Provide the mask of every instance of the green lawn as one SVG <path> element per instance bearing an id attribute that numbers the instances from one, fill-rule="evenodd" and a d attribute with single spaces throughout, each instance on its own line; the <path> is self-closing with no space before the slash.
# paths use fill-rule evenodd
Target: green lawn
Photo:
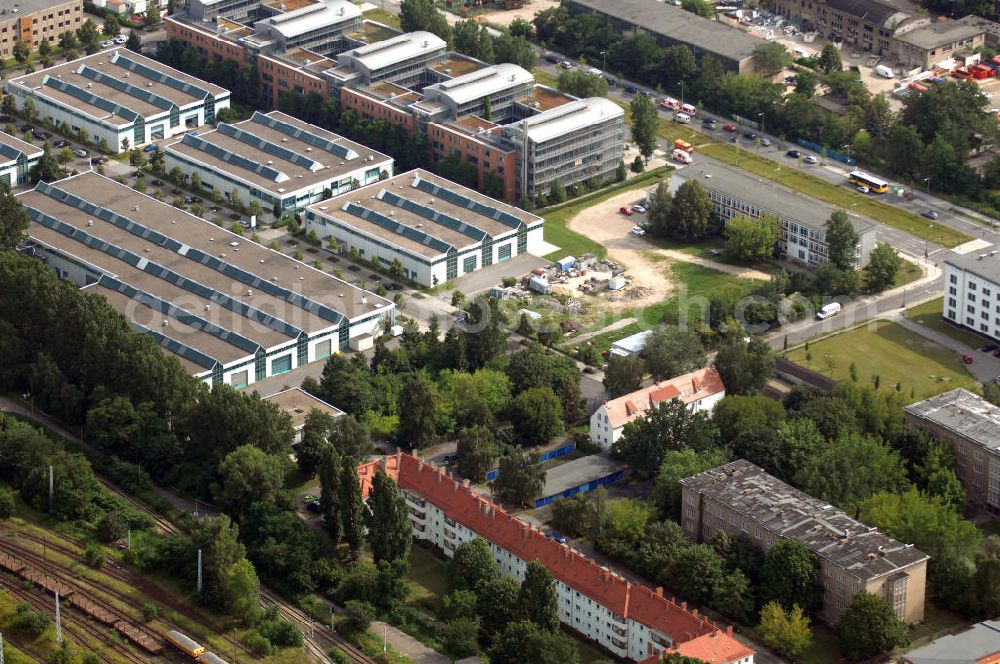
<path id="1" fill-rule="evenodd" d="M 548 72 L 539 68 L 535 68 L 532 73 L 533 73 L 536 83 L 556 89 L 558 89 L 558 76 Z"/>
<path id="2" fill-rule="evenodd" d="M 880 376 L 880 389 L 891 390 L 899 383 L 907 402 L 925 398 L 956 387 L 977 388 L 977 383 L 966 370 L 959 357 L 952 351 L 945 349 L 894 323 L 880 321 L 875 327 L 867 325 L 852 331 L 839 334 L 810 344 L 811 361 L 806 360 L 806 351 L 803 347 L 787 353 L 790 360 L 837 380 L 849 380 L 849 368 L 852 362 L 856 364 L 859 381 L 871 384 L 875 376 Z"/>
<path id="3" fill-rule="evenodd" d="M 607 254 L 603 246 L 587 237 L 570 230 L 567 225 L 568 220 L 584 209 L 598 204 L 612 197 L 624 192 L 649 186 L 667 177 L 672 168 L 667 166 L 654 169 L 618 184 L 579 198 L 568 203 L 538 211 L 545 219 L 544 232 L 544 239 L 560 248 L 544 258 L 554 261 L 566 256 L 579 256 L 584 253 L 592 253 L 602 258 Z"/>
<path id="4" fill-rule="evenodd" d="M 406 580 L 410 590 L 409 602 L 424 611 L 437 616 L 440 610 L 440 598 L 448 592 L 446 564 L 426 549 L 420 546 L 412 546 Z"/>
<path id="5" fill-rule="evenodd" d="M 372 21 L 398 29 L 400 29 L 401 25 L 399 16 L 381 8 L 378 8 L 363 12 L 363 18 Z"/>
<path id="6" fill-rule="evenodd" d="M 974 349 L 986 343 L 986 339 L 970 331 L 952 325 L 946 322 L 942 317 L 943 298 L 938 298 L 921 305 L 907 309 L 907 317 L 913 321 L 919 323 L 932 330 L 950 337 Z"/>

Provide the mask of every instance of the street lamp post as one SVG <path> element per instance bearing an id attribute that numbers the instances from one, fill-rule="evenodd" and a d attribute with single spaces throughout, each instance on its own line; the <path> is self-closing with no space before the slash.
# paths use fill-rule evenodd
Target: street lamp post
<path id="1" fill-rule="evenodd" d="M 926 193 L 929 199 L 930 184 L 931 178 L 929 177 L 925 177 L 927 178 L 923 178 L 923 180 L 926 185 Z"/>
<path id="2" fill-rule="evenodd" d="M 606 61 L 606 57 L 607 51 L 603 49 L 600 53 L 602 57 L 602 71 L 606 74 L 607 72 Z"/>

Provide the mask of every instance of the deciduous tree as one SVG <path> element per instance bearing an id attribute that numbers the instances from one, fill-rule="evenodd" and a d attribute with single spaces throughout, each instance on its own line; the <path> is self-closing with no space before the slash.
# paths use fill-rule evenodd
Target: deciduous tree
<path id="1" fill-rule="evenodd" d="M 757 337 L 753 337 L 748 341 L 738 338 L 731 338 L 719 349 L 714 363 L 725 385 L 727 394 L 738 395 L 750 395 L 759 393 L 773 376 L 774 370 L 774 354 L 766 342 Z"/>
<path id="2" fill-rule="evenodd" d="M 881 291 L 893 285 L 898 271 L 902 265 L 902 260 L 897 252 L 887 243 L 879 242 L 870 254 L 868 265 L 865 267 L 868 289 L 875 292 Z"/>
<path id="3" fill-rule="evenodd" d="M 909 644 L 909 638 L 906 625 L 898 618 L 890 605 L 884 600 L 870 593 L 863 591 L 856 595 L 841 616 L 837 626 L 837 631 L 842 651 L 851 660 L 858 661 L 872 657 Z"/>
<path id="4" fill-rule="evenodd" d="M 563 408 L 559 398 L 550 387 L 536 387 L 521 393 L 510 404 L 509 413 L 516 437 L 519 442 L 526 445 L 536 445 L 545 443 L 563 432 Z"/>
<path id="5" fill-rule="evenodd" d="M 809 628 L 809 618 L 798 605 L 793 605 L 790 610 L 785 610 L 779 602 L 771 601 L 764 605 L 760 612 L 760 620 L 759 631 L 764 642 L 782 654 L 795 658 L 802 654 L 812 643 L 812 634 Z"/>
<path id="6" fill-rule="evenodd" d="M 497 478 L 493 483 L 493 489 L 502 497 L 509 502 L 519 505 L 529 504 L 539 496 L 545 483 L 546 472 L 538 461 L 537 455 L 530 456 L 519 447 L 499 459 L 499 469 Z"/>
<path id="7" fill-rule="evenodd" d="M 485 588 L 492 587 L 500 579 L 500 570 L 487 541 L 480 536 L 459 545 L 455 550 L 452 558 L 449 562 L 447 572 L 449 588 L 454 591 L 468 591 L 478 594 L 482 593 Z"/>
<path id="8" fill-rule="evenodd" d="M 714 448 L 718 440 L 718 430 L 703 412 L 690 412 L 682 401 L 674 400 L 660 404 L 645 417 L 634 420 L 625 425 L 622 436 L 612 447 L 612 453 L 627 462 L 639 473 L 649 475 L 659 470 L 667 451 L 689 449 L 700 451 Z"/>
<path id="9" fill-rule="evenodd" d="M 459 474 L 477 483 L 484 481 L 487 473 L 496 467 L 498 455 L 498 450 L 492 431 L 483 425 L 460 430 L 456 451 L 457 455 L 457 469 Z"/>
<path id="10" fill-rule="evenodd" d="M 542 629 L 551 632 L 556 632 L 559 627 L 558 602 L 553 578 L 544 565 L 536 560 L 528 563 L 518 597 L 518 604 L 522 618 L 533 623 Z"/>
<path id="11" fill-rule="evenodd" d="M 710 232 L 710 221 L 713 210 L 713 205 L 707 192 L 698 180 L 690 179 L 682 183 L 678 188 L 671 202 L 669 220 L 665 229 L 667 237 L 680 240 L 691 241 L 697 241 L 706 238 Z"/>
<path id="12" fill-rule="evenodd" d="M 435 386 L 425 374 L 419 372 L 410 375 L 405 381 L 399 397 L 399 411 L 406 414 L 400 420 L 397 436 L 402 444 L 412 449 L 419 449 L 432 445 L 436 438 L 438 410 L 440 398 Z"/>
<path id="13" fill-rule="evenodd" d="M 818 557 L 804 545 L 794 540 L 784 540 L 774 545 L 767 553 L 761 568 L 759 593 L 763 602 L 776 602 L 783 607 L 790 609 L 797 605 L 803 608 L 807 613 L 812 614 L 819 610 L 822 605 L 824 589 L 819 579 L 820 567 Z"/>
<path id="14" fill-rule="evenodd" d="M 839 209 L 834 211 L 826 224 L 826 239 L 828 247 L 828 256 L 831 264 L 839 270 L 853 271 L 857 266 L 856 248 L 859 238 L 847 214 Z"/>
<path id="15" fill-rule="evenodd" d="M 664 326 L 653 330 L 640 353 L 646 369 L 657 380 L 670 379 L 704 366 L 707 358 L 705 350 L 697 333 L 690 328 L 678 326 Z"/>
<path id="16" fill-rule="evenodd" d="M 630 104 L 632 124 L 632 137 L 638 148 L 641 155 L 647 159 L 651 156 L 656 147 L 656 142 L 659 119 L 656 109 L 650 99 L 642 95 L 636 95 Z"/>
<path id="17" fill-rule="evenodd" d="M 625 356 L 615 355 L 609 356 L 604 375 L 603 384 L 610 398 L 614 398 L 637 390 L 640 386 L 645 370 L 645 364 L 641 357 L 633 354 Z"/>
<path id="18" fill-rule="evenodd" d="M 257 502 L 274 504 L 281 495 L 284 483 L 284 466 L 281 457 L 268 454 L 259 448 L 249 445 L 243 445 L 230 452 L 219 466 L 220 489 L 216 493 L 216 499 L 227 512 L 237 518 L 245 514 L 250 505 Z"/>
<path id="19" fill-rule="evenodd" d="M 772 215 L 765 214 L 760 217 L 749 217 L 745 215 L 741 215 L 729 220 L 726 224 L 725 232 L 727 239 L 725 250 L 727 255 L 733 259 L 745 262 L 755 262 L 768 259 L 773 256 L 780 234 L 780 229 L 777 218 Z"/>
<path id="20" fill-rule="evenodd" d="M 697 452 L 691 449 L 670 450 L 665 453 L 657 475 L 653 493 L 654 499 L 664 517 L 679 521 L 681 516 L 681 480 L 727 462 L 729 458 L 725 448 Z"/>
<path id="21" fill-rule="evenodd" d="M 365 510 L 361 495 L 359 479 L 357 473 L 357 462 L 354 457 L 344 456 L 341 459 L 340 478 L 338 486 L 341 522 L 343 537 L 352 553 L 356 554 L 364 539 L 364 518 Z"/>

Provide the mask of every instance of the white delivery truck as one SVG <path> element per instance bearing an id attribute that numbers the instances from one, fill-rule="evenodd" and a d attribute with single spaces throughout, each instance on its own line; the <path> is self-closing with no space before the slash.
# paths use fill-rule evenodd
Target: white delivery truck
<path id="1" fill-rule="evenodd" d="M 685 124 L 689 124 L 691 120 L 691 116 L 684 113 L 675 113 L 673 118 L 674 122 Z"/>
<path id="2" fill-rule="evenodd" d="M 889 79 L 894 78 L 894 74 L 893 70 L 889 67 L 885 65 L 877 65 L 874 70 L 876 74 L 884 78 Z"/>
<path id="3" fill-rule="evenodd" d="M 673 160 L 683 164 L 688 165 L 693 162 L 691 155 L 687 152 L 676 147 L 673 151 L 672 156 Z"/>
<path id="4" fill-rule="evenodd" d="M 842 310 L 842 305 L 838 302 L 833 302 L 823 306 L 816 315 L 817 320 L 823 320 L 836 315 Z"/>

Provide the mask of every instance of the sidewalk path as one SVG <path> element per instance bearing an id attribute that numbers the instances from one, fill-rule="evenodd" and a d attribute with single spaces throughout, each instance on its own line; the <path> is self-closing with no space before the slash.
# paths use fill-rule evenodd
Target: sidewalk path
<path id="1" fill-rule="evenodd" d="M 400 653 L 411 660 L 416 664 L 451 664 L 451 659 L 429 648 L 407 634 L 392 626 L 380 621 L 374 621 L 371 625 L 371 631 L 377 635 L 385 635 L 386 641 Z"/>

